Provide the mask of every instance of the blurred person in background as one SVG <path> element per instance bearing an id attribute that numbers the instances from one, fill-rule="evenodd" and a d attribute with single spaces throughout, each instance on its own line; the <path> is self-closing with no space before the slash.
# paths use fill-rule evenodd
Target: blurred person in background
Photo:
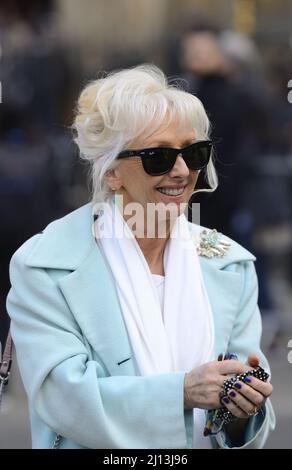
<path id="1" fill-rule="evenodd" d="M 257 242 L 258 232 L 269 224 L 276 226 L 284 221 L 288 221 L 291 214 L 286 183 L 283 178 L 274 172 L 274 165 L 270 169 L 270 179 L 265 178 L 265 174 L 269 169 L 265 156 L 286 146 L 285 139 L 280 138 L 282 125 L 280 116 L 279 103 L 275 106 L 268 82 L 261 70 L 262 66 L 256 47 L 252 40 L 245 35 L 229 31 L 220 32 L 201 25 L 188 29 L 182 37 L 180 63 L 189 84 L 189 90 L 202 100 L 212 124 L 212 138 L 217 144 L 215 164 L 218 172 L 219 187 L 215 194 L 199 194 L 196 201 L 201 203 L 201 223 L 209 227 L 215 226 L 252 250 L 258 258 L 256 263 L 260 286 L 259 305 L 262 312 L 269 315 L 271 330 L 267 338 L 267 346 L 271 343 L 278 329 L 278 319 L 275 315 L 276 301 L 270 288 L 271 278 L 270 253 L 264 250 L 262 244 Z M 206 187 L 206 181 L 199 180 L 199 187 Z"/>
<path id="2" fill-rule="evenodd" d="M 242 176 L 238 211 L 232 221 L 238 228 L 238 240 L 245 243 L 257 256 L 257 271 L 261 280 L 259 302 L 264 317 L 265 335 L 264 347 L 276 348 L 278 333 L 290 326 L 285 317 L 290 309 L 289 305 L 291 286 L 287 266 L 292 244 L 291 174 L 291 125 L 292 109 L 287 99 L 287 85 L 292 70 L 290 56 L 285 48 L 276 48 L 264 60 L 260 60 L 253 41 L 245 35 L 229 31 L 220 34 L 220 46 L 230 60 L 232 78 L 238 82 L 252 100 L 255 110 L 250 121 L 250 130 L 242 143 L 241 159 L 239 163 Z"/>
<path id="3" fill-rule="evenodd" d="M 246 87 L 235 73 L 235 67 L 231 66 L 230 56 L 225 53 L 219 41 L 219 32 L 201 26 L 192 28 L 185 32 L 181 42 L 180 64 L 189 85 L 189 91 L 199 97 L 204 104 L 212 125 L 212 138 L 216 143 L 216 166 L 219 184 L 216 194 L 212 195 L 201 194 L 198 199 L 202 206 L 202 223 L 207 226 L 214 226 L 236 238 L 240 235 L 239 231 L 233 223 L 233 218 L 239 206 L 241 189 L 245 182 L 243 176 L 241 164 L 244 155 L 249 154 L 249 159 L 255 159 L 257 152 L 256 123 L 259 116 L 256 105 Z M 206 182 L 200 182 L 203 188 Z M 209 210 L 203 210 L 207 204 Z M 220 217 L 224 210 L 224 218 Z"/>
<path id="4" fill-rule="evenodd" d="M 292 279 L 289 275 L 290 263 L 292 252 L 292 217 L 291 194 L 292 170 L 291 161 L 292 151 L 291 140 L 292 118 L 292 107 L 287 98 L 287 84 L 292 73 L 292 63 L 284 48 L 277 51 L 274 57 L 266 59 L 266 81 L 268 89 L 265 102 L 269 125 L 261 136 L 258 158 L 254 161 L 249 160 L 244 168 L 246 176 L 250 177 L 249 184 L 242 193 L 241 208 L 249 215 L 251 222 L 250 246 L 258 257 L 259 262 L 257 267 L 259 274 L 265 282 L 266 290 L 263 289 L 262 303 L 266 326 L 267 338 L 273 350 L 277 351 L 277 347 L 281 345 L 281 334 L 285 333 L 292 328 L 291 313 L 291 295 Z M 269 298 L 273 302 L 263 302 Z"/>
<path id="5" fill-rule="evenodd" d="M 92 201 L 49 225 L 45 230 L 26 241 L 13 256 L 10 264 L 11 288 L 6 302 L 20 370 L 28 398 L 31 418 L 33 448 L 262 448 L 276 423 L 270 399 L 272 385 L 255 377 L 235 378 L 230 390 L 223 389 L 234 374 L 254 372 L 259 363 L 269 371 L 269 365 L 260 348 L 261 322 L 257 301 L 258 288 L 253 255 L 227 236 L 217 239 L 216 233 L 209 231 L 207 245 L 202 226 L 186 221 L 185 207 L 194 191 L 200 172 L 204 172 L 212 192 L 218 187 L 212 154 L 212 143 L 209 139 L 209 120 L 199 99 L 169 83 L 161 70 L 154 66 L 145 65 L 112 73 L 90 83 L 80 94 L 74 128 L 81 157 L 90 164 L 92 183 Z M 231 422 L 226 422 L 211 436 L 203 436 L 207 410 L 219 409 L 223 404 Z M 225 361 L 216 360 L 219 354 L 234 350 L 237 356 Z M 132 225 L 133 204 L 143 210 Z M 148 212 L 153 204 L 162 208 L 152 219 Z M 163 236 L 156 230 L 164 226 Z"/>
<path id="6" fill-rule="evenodd" d="M 0 197 L 1 237 L 0 269 L 1 273 L 0 308 L 0 340 L 3 345 L 7 332 L 7 319 L 5 313 L 5 301 L 10 285 L 7 269 L 12 253 L 30 236 L 43 228 L 51 220 L 63 214 L 71 207 L 67 200 L 66 192 L 70 182 L 75 154 L 64 123 L 71 91 L 76 81 L 68 60 L 66 48 L 59 31 L 53 0 L 24 2 L 20 0 L 2 0 L 0 7 L 0 32 L 1 58 L 0 79 L 2 86 L 2 102 L 0 106 Z"/>

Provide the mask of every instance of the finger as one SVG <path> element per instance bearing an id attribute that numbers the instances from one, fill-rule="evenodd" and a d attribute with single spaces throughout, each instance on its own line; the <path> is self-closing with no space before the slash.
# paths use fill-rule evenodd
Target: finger
<path id="1" fill-rule="evenodd" d="M 259 357 L 253 354 L 252 354 L 248 356 L 247 364 L 252 367 L 256 367 L 258 366 L 260 362 Z"/>
<path id="2" fill-rule="evenodd" d="M 245 419 L 249 418 L 249 415 L 246 413 L 240 408 L 228 397 L 224 397 L 223 400 L 224 405 L 232 414 L 238 418 L 242 418 Z"/>
<path id="3" fill-rule="evenodd" d="M 246 414 L 249 416 L 255 413 L 255 405 L 248 400 L 242 395 L 234 390 L 232 390 L 228 392 L 228 398 L 239 408 Z"/>
<path id="4" fill-rule="evenodd" d="M 240 374 L 247 371 L 251 370 L 251 367 L 236 360 L 227 360 L 218 363 L 219 372 L 223 375 L 234 374 Z"/>
<path id="5" fill-rule="evenodd" d="M 269 382 L 264 382 L 260 380 L 255 377 L 250 376 L 246 376 L 244 380 L 244 383 L 251 387 L 255 390 L 262 394 L 263 396 L 267 398 L 271 395 L 273 391 L 273 387 L 271 383 Z"/>
<path id="6" fill-rule="evenodd" d="M 264 404 L 265 398 L 265 396 L 257 391 L 251 387 L 250 386 L 238 381 L 234 385 L 234 391 L 237 392 L 247 399 L 253 406 L 260 407 Z"/>

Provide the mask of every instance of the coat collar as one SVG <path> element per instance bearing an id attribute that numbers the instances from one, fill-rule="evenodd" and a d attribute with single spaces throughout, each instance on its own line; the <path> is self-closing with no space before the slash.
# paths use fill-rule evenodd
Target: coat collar
<path id="1" fill-rule="evenodd" d="M 92 207 L 91 202 L 70 213 L 65 216 L 50 223 L 44 230 L 26 259 L 25 264 L 32 267 L 40 267 L 65 270 L 76 270 L 96 244 L 91 233 L 91 224 L 92 220 L 91 215 Z"/>
<path id="2" fill-rule="evenodd" d="M 74 316 L 84 335 L 98 355 L 111 375 L 136 375 L 135 368 L 129 339 L 121 311 L 114 283 L 107 265 L 97 247 L 91 232 L 91 220 L 92 205 L 89 203 L 64 217 L 51 223 L 38 238 L 34 246 L 25 260 L 26 266 L 63 270 L 59 277 L 58 284 Z M 210 259 L 199 256 L 203 276 L 214 316 L 215 330 L 220 326 L 221 322 L 232 321 L 241 291 L 241 281 L 239 273 L 223 269 L 230 264 L 239 261 L 256 260 L 253 255 L 228 237 L 223 238 L 232 244 L 226 255 L 222 258 L 215 257 Z M 190 229 L 194 234 L 198 234 L 205 228 L 198 225 L 190 224 Z"/>
<path id="3" fill-rule="evenodd" d="M 60 219 L 54 221 L 48 225 L 29 254 L 26 260 L 26 265 L 33 267 L 41 267 L 66 270 L 76 270 L 89 253 L 95 246 L 95 242 L 92 233 L 92 204 L 88 203 Z M 216 257 L 209 259 L 199 256 L 201 263 L 208 262 L 206 263 L 219 269 L 225 268 L 228 264 L 236 262 L 256 259 L 251 253 L 236 242 L 225 235 L 223 239 L 231 244 L 230 248 L 224 257 Z M 190 230 L 196 237 L 206 227 L 190 223 Z"/>

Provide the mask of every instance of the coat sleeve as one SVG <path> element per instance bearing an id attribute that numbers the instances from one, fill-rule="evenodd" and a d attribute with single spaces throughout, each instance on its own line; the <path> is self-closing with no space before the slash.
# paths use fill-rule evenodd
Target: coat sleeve
<path id="1" fill-rule="evenodd" d="M 242 290 L 239 305 L 238 314 L 234 323 L 228 347 L 228 351 L 236 352 L 240 361 L 246 362 L 248 355 L 253 353 L 259 356 L 260 360 L 260 365 L 271 375 L 270 367 L 267 360 L 260 348 L 262 329 L 261 315 L 258 306 L 258 281 L 254 263 L 253 261 L 245 261 L 238 264 L 237 268 L 240 272 L 242 277 Z M 262 448 L 267 440 L 269 434 L 275 427 L 275 416 L 270 399 L 267 399 L 265 405 L 255 417 L 249 418 L 243 442 L 239 448 Z M 216 438 L 217 444 L 220 448 L 235 448 L 232 442 L 232 438 L 222 431 Z"/>
<path id="2" fill-rule="evenodd" d="M 53 431 L 87 448 L 187 448 L 186 417 L 183 402 L 184 372 L 159 374 L 150 376 L 113 376 L 105 377 L 100 363 L 89 356 L 80 330 L 62 294 L 45 269 L 26 266 L 24 261 L 32 241 L 28 241 L 13 256 L 10 265 L 10 277 L 12 286 L 7 298 L 7 308 L 11 321 L 11 331 L 16 350 L 20 372 L 30 405 L 44 423 Z"/>

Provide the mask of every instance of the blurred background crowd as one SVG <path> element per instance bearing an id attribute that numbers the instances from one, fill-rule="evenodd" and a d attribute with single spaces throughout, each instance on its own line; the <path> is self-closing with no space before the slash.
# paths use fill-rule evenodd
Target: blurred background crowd
<path id="1" fill-rule="evenodd" d="M 288 363 L 288 341 L 292 336 L 292 103 L 288 98 L 288 84 L 292 77 L 292 0 L 76 0 L 0 0 L 0 207 L 1 229 L 0 272 L 0 338 L 3 343 L 9 324 L 5 312 L 5 302 L 9 287 L 8 264 L 13 253 L 27 238 L 42 230 L 52 220 L 62 216 L 89 201 L 89 189 L 87 181 L 87 167 L 79 161 L 70 128 L 77 97 L 84 85 L 102 72 L 149 62 L 160 66 L 166 74 L 174 79 L 183 78 L 182 86 L 202 100 L 212 123 L 212 137 L 216 144 L 216 164 L 220 185 L 214 194 L 202 193 L 194 197 L 193 202 L 200 203 L 200 224 L 224 233 L 242 244 L 257 257 L 256 266 L 259 282 L 259 304 L 263 319 L 263 349 L 270 359 L 278 387 L 275 393 L 275 405 L 278 418 L 278 430 L 270 439 L 267 447 L 292 447 L 292 441 L 289 435 L 292 419 L 291 387 L 292 365 Z M 18 417 L 26 414 L 22 398 L 7 398 L 7 417 L 12 406 L 15 410 L 15 421 L 0 417 L 0 447 L 30 447 L 25 418 L 21 427 Z M 207 184 L 202 176 L 197 185 L 203 189 Z M 4 424 L 12 429 L 4 437 Z"/>

